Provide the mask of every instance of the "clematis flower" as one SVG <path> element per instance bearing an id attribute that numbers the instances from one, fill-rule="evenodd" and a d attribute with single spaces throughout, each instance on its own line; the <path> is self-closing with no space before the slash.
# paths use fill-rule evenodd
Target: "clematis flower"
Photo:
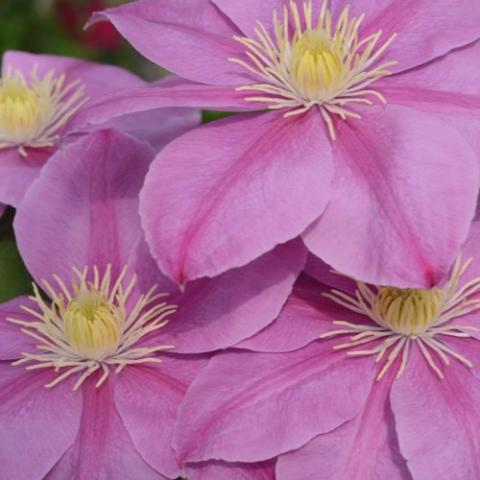
<path id="1" fill-rule="evenodd" d="M 4 54 L 0 84 L 0 201 L 13 206 L 18 205 L 27 189 L 49 157 L 59 149 L 66 139 L 75 139 L 71 120 L 90 103 L 115 89 L 121 91 L 144 86 L 146 82 L 126 71 L 116 67 L 91 63 L 71 58 L 48 55 L 36 55 L 23 52 L 11 51 Z M 126 115 L 104 125 L 122 129 L 150 142 L 157 150 L 177 135 L 199 124 L 199 113 L 191 109 L 169 109 L 142 114 Z"/>
<path id="2" fill-rule="evenodd" d="M 350 8 L 345 0 L 248 0 L 240 2 L 233 0 L 142 0 L 94 14 L 93 21 L 109 20 L 146 57 L 184 78 L 169 85 L 151 85 L 127 96 L 117 93 L 92 105 L 77 120 L 79 124 L 104 121 L 105 116 L 160 106 L 190 105 L 237 111 L 259 111 L 208 124 L 177 139 L 156 157 L 142 194 L 141 209 L 147 239 L 162 270 L 179 283 L 206 275 L 211 276 L 244 264 L 278 244 L 301 235 L 310 251 L 338 270 L 374 283 L 430 288 L 446 274 L 468 232 L 478 189 L 478 125 L 480 98 L 478 65 L 480 4 L 474 0 L 461 2 L 389 0 L 385 2 L 356 1 Z"/>
<path id="3" fill-rule="evenodd" d="M 276 322 L 239 346 L 250 351 L 235 350 L 215 356 L 192 384 L 180 408 L 174 443 L 182 461 L 202 461 L 213 458 L 228 461 L 259 461 L 281 454 L 276 467 L 276 480 L 359 479 L 387 478 L 399 480 L 450 479 L 475 480 L 480 472 L 478 433 L 480 406 L 480 224 L 476 222 L 462 256 L 457 259 L 446 282 L 428 289 L 407 289 L 370 285 L 314 268 L 316 276 L 326 283 L 303 276 Z M 209 395 L 213 388 L 222 395 Z"/>
<path id="4" fill-rule="evenodd" d="M 138 213 L 138 194 L 154 154 L 149 146 L 115 130 L 99 130 L 69 145 L 52 157 L 28 191 L 18 210 L 14 225 L 20 251 L 36 283 L 32 297 L 16 299 L 0 306 L 0 456 L 2 477 L 22 480 L 80 478 L 128 480 L 177 478 L 183 471 L 170 445 L 176 411 L 188 385 L 205 363 L 205 353 L 230 346 L 256 333 L 276 317 L 305 261 L 305 249 L 294 242 L 284 246 L 242 269 L 229 272 L 217 279 L 194 282 L 182 293 L 158 271 L 144 243 Z"/>

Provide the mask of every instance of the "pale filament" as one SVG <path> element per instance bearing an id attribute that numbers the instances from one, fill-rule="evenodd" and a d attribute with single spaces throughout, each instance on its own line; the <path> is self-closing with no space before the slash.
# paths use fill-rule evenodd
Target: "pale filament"
<path id="1" fill-rule="evenodd" d="M 348 310 L 368 317 L 373 323 L 358 324 L 344 321 L 333 322 L 338 328 L 323 334 L 320 338 L 324 339 L 345 335 L 349 336 L 347 341 L 334 346 L 334 350 L 345 350 L 348 356 L 374 356 L 377 363 L 383 362 L 376 379 L 380 381 L 398 359 L 399 366 L 396 376 L 397 380 L 406 369 L 412 344 L 416 344 L 425 360 L 438 377 L 444 379 L 444 374 L 434 358 L 436 355 L 447 367 L 452 357 L 469 368 L 473 368 L 472 362 L 463 355 L 446 345 L 443 340 L 448 337 L 465 338 L 474 338 L 479 329 L 469 325 L 463 325 L 456 323 L 448 324 L 453 320 L 464 316 L 480 309 L 480 277 L 475 278 L 459 288 L 460 279 L 474 260 L 470 259 L 463 263 L 460 255 L 454 265 L 450 279 L 443 288 L 423 291 L 438 308 L 438 313 L 433 309 L 429 308 L 428 301 L 420 302 L 414 296 L 412 301 L 406 302 L 399 298 L 397 303 L 388 304 L 390 315 L 396 315 L 400 322 L 392 323 L 392 317 L 387 318 L 379 312 L 378 304 L 380 292 L 386 287 L 372 287 L 358 281 L 355 297 L 335 289 L 324 295 Z"/>

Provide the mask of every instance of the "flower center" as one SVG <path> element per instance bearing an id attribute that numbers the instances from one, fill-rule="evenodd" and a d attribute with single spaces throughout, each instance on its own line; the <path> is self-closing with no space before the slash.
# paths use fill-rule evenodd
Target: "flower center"
<path id="1" fill-rule="evenodd" d="M 402 289 L 390 287 L 381 287 L 378 292 L 376 297 L 372 304 L 372 310 L 376 316 L 382 319 L 384 324 L 390 328 L 393 332 L 404 335 L 415 335 L 425 333 L 434 322 L 440 316 L 445 295 L 440 289 L 434 288 L 429 290 L 417 289 Z"/>
<path id="2" fill-rule="evenodd" d="M 65 337 L 75 352 L 82 357 L 100 361 L 114 354 L 121 342 L 124 319 L 116 306 L 109 302 L 102 293 L 96 290 L 92 290 L 79 293 L 67 306 L 64 317 Z"/>
<path id="3" fill-rule="evenodd" d="M 70 118 L 87 100 L 84 95 L 84 89 L 77 80 L 65 86 L 65 74 L 55 78 L 53 70 L 40 79 L 36 72 L 36 68 L 33 69 L 28 83 L 20 71 L 14 71 L 9 67 L 6 73 L 0 80 L 0 148 L 16 148 L 23 157 L 27 156 L 26 147 L 35 148 L 52 147 L 58 139 L 60 130 Z"/>
<path id="4" fill-rule="evenodd" d="M 176 307 L 159 300 L 166 295 L 156 293 L 156 287 L 152 288 L 147 294 L 139 295 L 135 302 L 131 298 L 136 286 L 137 280 L 135 276 L 124 286 L 127 275 L 126 267 L 113 283 L 111 266 L 108 266 L 102 278 L 97 267 L 93 267 L 93 273 L 86 267 L 81 271 L 74 269 L 75 276 L 69 288 L 59 277 L 55 276 L 56 286 L 44 281 L 45 290 L 52 300 L 49 305 L 35 284 L 33 298 L 37 308 L 23 307 L 35 320 L 27 321 L 12 319 L 7 320 L 23 327 L 22 331 L 39 342 L 38 349 L 41 353 L 22 353 L 22 358 L 13 365 L 28 363 L 27 369 L 32 370 L 46 368 L 51 368 L 62 373 L 45 387 L 52 387 L 77 372 L 82 372 L 73 388 L 78 389 L 86 378 L 100 369 L 103 373 L 95 385 L 100 387 L 109 375 L 112 366 L 118 374 L 126 365 L 148 363 L 157 363 L 162 361 L 155 355 L 161 351 L 173 348 L 173 345 L 155 345 L 153 341 L 147 345 L 142 342 L 146 336 L 161 328 L 168 323 L 167 317 L 174 313 Z"/>
<path id="5" fill-rule="evenodd" d="M 296 89 L 305 98 L 314 98 L 319 97 L 331 89 L 339 79 L 342 72 L 342 63 L 341 52 L 332 45 L 323 31 L 306 31 L 293 41 L 291 53 L 289 61 L 289 68 L 291 75 L 292 84 Z"/>
<path id="6" fill-rule="evenodd" d="M 260 21 L 255 29 L 256 39 L 244 37 L 233 37 L 246 48 L 246 59 L 230 58 L 232 62 L 239 64 L 260 79 L 261 83 L 239 87 L 238 91 L 251 91 L 258 95 L 244 98 L 246 101 L 263 102 L 271 109 L 287 109 L 286 117 L 303 113 L 317 105 L 328 127 L 331 138 L 336 139 L 332 115 L 339 115 L 342 119 L 362 117 L 350 108 L 357 104 L 373 105 L 372 97 L 386 104 L 384 96 L 369 86 L 379 79 L 391 74 L 388 68 L 398 63 L 390 60 L 379 65 L 379 60 L 393 41 L 396 35 L 392 36 L 380 45 L 381 31 L 363 38 L 360 37 L 360 28 L 365 16 L 350 19 L 349 6 L 345 7 L 334 25 L 327 0 L 323 3 L 316 24 L 314 20 L 312 0 L 304 1 L 301 11 L 295 1 L 291 0 L 289 6 L 284 5 L 282 21 L 278 18 L 277 11 L 273 12 L 274 35 L 270 34 Z"/>
<path id="7" fill-rule="evenodd" d="M 449 347 L 444 340 L 450 337 L 475 339 L 474 332 L 480 331 L 475 327 L 451 321 L 480 310 L 480 276 L 459 287 L 459 283 L 462 276 L 470 266 L 472 258 L 465 262 L 459 257 L 454 265 L 450 279 L 443 288 L 421 289 L 402 289 L 391 287 L 371 287 L 361 282 L 357 282 L 357 290 L 353 296 L 336 290 L 324 295 L 347 309 L 363 316 L 365 323 L 357 322 L 337 321 L 333 322 L 338 328 L 324 334 L 319 338 L 328 338 L 349 335 L 348 341 L 334 346 L 336 350 L 346 349 L 349 356 L 376 356 L 376 362 L 384 361 L 376 380 L 380 380 L 398 359 L 399 363 L 397 374 L 397 378 L 402 374 L 406 367 L 411 346 L 416 344 L 427 363 L 440 378 L 444 378 L 443 372 L 437 362 L 439 360 L 448 366 L 452 357 L 471 369 L 472 364 L 466 357 Z M 361 347 L 368 344 L 369 348 Z"/>

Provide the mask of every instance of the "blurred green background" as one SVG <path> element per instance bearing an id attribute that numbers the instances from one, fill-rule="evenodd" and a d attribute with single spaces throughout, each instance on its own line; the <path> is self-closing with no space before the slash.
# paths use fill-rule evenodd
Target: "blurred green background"
<path id="1" fill-rule="evenodd" d="M 0 51 L 11 49 L 23 50 L 35 53 L 47 53 L 72 56 L 89 60 L 119 65 L 129 69 L 147 79 L 154 79 L 159 77 L 162 73 L 160 69 L 144 59 L 117 33 L 113 26 L 107 23 L 97 24 L 84 31 L 84 25 L 94 11 L 101 10 L 127 2 L 123 0 L 0 0 L 0 17 L 1 21 L 0 36 Z"/>

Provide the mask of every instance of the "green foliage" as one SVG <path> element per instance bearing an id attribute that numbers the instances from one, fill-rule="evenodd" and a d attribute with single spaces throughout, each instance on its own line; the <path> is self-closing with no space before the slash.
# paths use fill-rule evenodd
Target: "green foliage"
<path id="1" fill-rule="evenodd" d="M 0 221 L 0 303 L 20 295 L 30 293 L 31 289 L 31 279 L 17 249 L 11 226 L 12 218 L 13 214 L 10 210 Z"/>

